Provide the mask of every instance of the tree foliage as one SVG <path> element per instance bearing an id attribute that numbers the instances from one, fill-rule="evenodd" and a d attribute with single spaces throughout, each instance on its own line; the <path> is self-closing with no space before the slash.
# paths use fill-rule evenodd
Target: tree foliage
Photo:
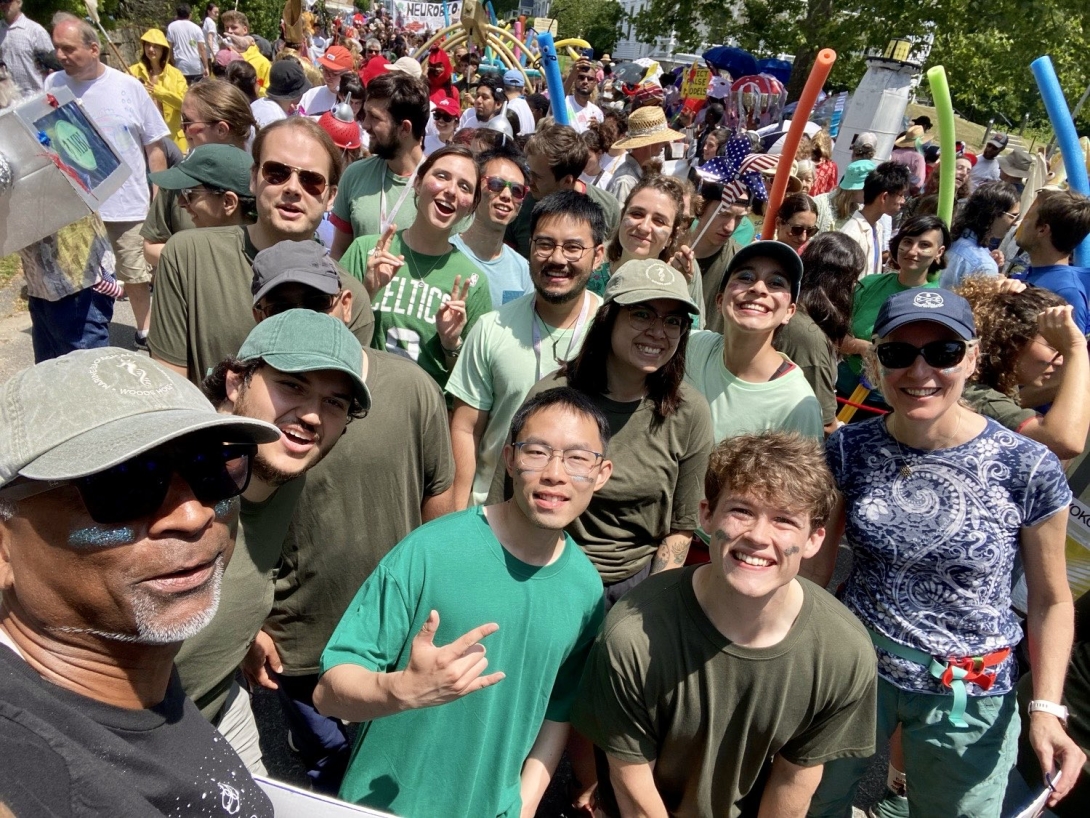
<path id="1" fill-rule="evenodd" d="M 553 0 L 550 9 L 550 16 L 558 20 L 558 30 L 557 39 L 576 37 L 584 39 L 593 45 L 597 54 L 613 51 L 620 34 L 620 26 L 623 16 L 622 6 L 615 0 Z"/>
<path id="2" fill-rule="evenodd" d="M 1083 0 L 854 0 L 742 0 L 728 5 L 719 0 L 653 0 L 633 18 L 638 36 L 649 41 L 673 29 L 683 51 L 705 44 L 735 42 L 760 58 L 784 53 L 796 56 L 789 96 L 797 98 L 818 50 L 829 46 L 839 54 L 828 85 L 838 89 L 852 89 L 865 72 L 865 54 L 868 49 L 883 49 L 889 40 L 901 37 L 934 42 L 924 68 L 945 64 L 956 109 L 978 120 L 1000 112 L 1016 123 L 1027 111 L 1033 121 L 1044 122 L 1045 114 L 1028 63 L 1045 52 L 1051 56 L 1066 95 L 1072 106 L 1090 82 L 1090 4 Z M 1078 118 L 1084 129 L 1090 126 L 1090 112 Z"/>

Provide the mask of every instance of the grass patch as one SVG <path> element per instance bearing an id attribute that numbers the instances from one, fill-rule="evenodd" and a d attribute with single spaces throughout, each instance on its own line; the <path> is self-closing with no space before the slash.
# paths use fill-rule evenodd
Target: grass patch
<path id="1" fill-rule="evenodd" d="M 955 115 L 955 125 L 956 139 L 965 142 L 970 149 L 977 153 L 981 153 L 986 126 L 977 124 L 968 120 L 963 119 Z M 934 124 L 930 133 L 937 142 L 938 136 L 938 119 L 935 107 L 912 104 L 908 104 L 906 114 L 910 121 L 921 115 L 927 115 Z"/>
<path id="2" fill-rule="evenodd" d="M 21 273 L 21 264 L 18 254 L 14 254 L 0 259 L 0 288 L 7 286 L 15 277 Z"/>

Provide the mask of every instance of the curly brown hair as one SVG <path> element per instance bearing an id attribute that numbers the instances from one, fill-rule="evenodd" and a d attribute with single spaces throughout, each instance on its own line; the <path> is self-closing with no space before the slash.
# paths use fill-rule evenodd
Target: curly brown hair
<path id="1" fill-rule="evenodd" d="M 977 328 L 979 343 L 978 363 L 974 380 L 978 383 L 1011 397 L 1017 397 L 1018 386 L 1016 367 L 1018 358 L 1028 344 L 1033 342 L 1038 333 L 1038 316 L 1047 308 L 1067 304 L 1062 298 L 1048 290 L 1029 286 L 1022 292 L 1003 291 L 1001 278 L 990 276 L 969 276 L 954 290 L 970 303 Z"/>
<path id="2" fill-rule="evenodd" d="M 636 195 L 643 190 L 651 189 L 667 195 L 677 205 L 670 236 L 663 250 L 659 255 L 659 259 L 668 262 L 677 250 L 679 236 L 685 224 L 685 205 L 684 201 L 685 189 L 679 180 L 673 177 L 657 174 L 644 176 L 631 191 L 624 203 L 621 217 L 622 221 Z M 620 227 L 618 226 L 607 247 L 607 257 L 609 261 L 616 262 L 621 258 L 623 251 L 620 241 Z"/>

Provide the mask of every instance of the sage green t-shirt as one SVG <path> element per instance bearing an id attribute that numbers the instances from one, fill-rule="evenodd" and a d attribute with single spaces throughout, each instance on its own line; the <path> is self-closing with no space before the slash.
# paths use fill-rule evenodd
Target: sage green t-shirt
<path id="1" fill-rule="evenodd" d="M 445 704 L 402 712 L 362 724 L 339 794 L 342 799 L 412 818 L 518 816 L 521 808 L 520 772 L 545 719 L 566 723 L 588 650 L 601 625 L 603 606 L 602 587 L 592 566 L 568 538 L 559 556 L 545 567 L 526 564 L 504 548 L 493 533 L 480 507 L 450 514 L 417 529 L 389 553 L 361 587 L 322 655 L 321 672 L 346 663 L 381 673 L 403 670 L 409 661 L 411 643 L 433 609 L 441 618 L 433 641 L 445 646 L 481 624 L 495 622 L 500 629 L 484 639 L 490 672 L 501 670 L 507 675 L 500 683 Z"/>
<path id="2" fill-rule="evenodd" d="M 367 383 L 374 404 L 365 418 L 353 420 L 331 452 L 310 471 L 283 548 L 283 559 L 275 583 L 275 600 L 265 628 L 275 641 L 286 675 L 316 674 L 321 652 L 357 591 L 384 555 L 422 522 L 421 509 L 424 498 L 440 495 L 452 485 L 454 473 L 446 409 L 442 394 L 432 379 L 416 365 L 396 355 L 369 349 Z"/>
<path id="3" fill-rule="evenodd" d="M 875 751 L 876 665 L 874 650 L 863 626 L 836 598 L 802 578 L 803 605 L 787 636 L 771 648 L 747 648 L 732 643 L 714 625 L 698 602 L 692 583 L 694 572 L 711 568 L 694 566 L 652 576 L 624 595 L 610 611 L 588 659 L 572 716 L 573 727 L 612 757 L 629 762 L 654 762 L 654 782 L 668 813 L 679 818 L 736 817 L 756 813 L 761 797 L 759 775 L 766 761 L 776 754 L 798 766 L 813 767 L 837 758 L 870 756 Z M 598 782 L 608 803 L 613 799 L 607 776 Z"/>
<path id="4" fill-rule="evenodd" d="M 652 559 L 662 540 L 672 532 L 696 531 L 698 524 L 699 503 L 704 495 L 704 478 L 713 443 L 711 419 L 706 401 L 685 382 L 680 387 L 681 402 L 678 410 L 661 423 L 657 422 L 650 399 L 624 403 L 613 401 L 599 394 L 587 395 L 607 417 L 612 435 L 606 456 L 613 464 L 613 473 L 604 487 L 594 494 L 586 511 L 566 529 L 591 560 L 605 584 L 613 584 L 639 573 Z M 504 468 L 498 468 L 487 502 L 496 502 L 510 491 Z M 566 379 L 558 373 L 539 381 L 528 393 L 527 398 L 554 387 L 569 385 Z"/>
<path id="5" fill-rule="evenodd" d="M 588 292 L 586 313 L 578 334 L 573 337 L 573 328 L 559 329 L 545 324 L 535 311 L 536 294 L 526 295 L 482 317 L 470 332 L 445 388 L 448 394 L 489 415 L 477 452 L 477 461 L 470 504 L 479 505 L 485 501 L 508 435 L 511 421 L 531 387 L 542 377 L 555 371 L 561 361 L 570 360 L 580 351 L 586 332 L 601 302 L 600 297 Z M 533 345 L 533 328 L 536 321 L 540 335 L 539 357 Z"/>
<path id="6" fill-rule="evenodd" d="M 763 383 L 754 383 L 741 380 L 727 369 L 723 359 L 724 337 L 718 333 L 702 331 L 692 333 L 688 342 L 685 381 L 707 399 L 711 412 L 715 441 L 719 442 L 729 437 L 765 431 L 794 431 L 820 440 L 824 438 L 821 409 L 814 392 L 797 366 L 779 377 Z"/>
<path id="7" fill-rule="evenodd" d="M 717 297 L 722 288 L 722 283 L 727 267 L 741 246 L 732 237 L 712 255 L 698 260 L 702 270 L 702 286 L 705 311 L 704 315 L 703 328 L 721 334 L 724 327 L 724 319 L 716 304 Z"/>
<path id="8" fill-rule="evenodd" d="M 416 197 L 410 188 L 406 194 L 411 177 L 398 176 L 389 171 L 385 160 L 377 155 L 351 163 L 345 170 L 340 182 L 332 213 L 337 226 L 350 225 L 353 238 L 382 234 L 381 221 L 384 201 L 387 219 L 401 229 L 409 227 L 416 218 Z"/>
<path id="9" fill-rule="evenodd" d="M 200 632 L 184 642 L 175 660 L 184 690 L 210 722 L 217 723 L 237 670 L 272 607 L 274 578 L 288 526 L 306 480 L 305 474 L 285 483 L 266 501 L 255 503 L 242 499 L 234 552 L 223 576 L 218 610 L 212 621 Z"/>
<path id="10" fill-rule="evenodd" d="M 156 275 L 148 346 L 153 357 L 187 369 L 187 378 L 199 385 L 208 372 L 225 358 L 236 354 L 255 324 L 252 312 L 252 260 L 258 251 L 250 241 L 245 226 L 187 230 L 172 236 L 163 249 Z M 341 285 L 353 293 L 352 318 L 348 326 L 364 348 L 370 344 L 375 326 L 368 295 L 361 282 L 341 271 Z"/>
<path id="11" fill-rule="evenodd" d="M 454 247 L 444 256 L 432 256 L 415 253 L 404 244 L 402 230 L 392 237 L 388 250 L 394 255 L 405 255 L 405 261 L 388 284 L 376 292 L 372 303 L 376 324 L 371 347 L 402 355 L 418 364 L 443 388 L 449 375 L 436 324 L 436 315 L 443 304 L 449 301 L 455 278 L 472 282 L 466 298 L 467 321 L 462 333 L 463 339 L 481 316 L 492 310 L 491 296 L 487 279 L 473 261 Z M 362 282 L 365 278 L 368 255 L 382 236 L 368 235 L 354 240 L 340 261 L 345 269 Z"/>
<path id="12" fill-rule="evenodd" d="M 821 408 L 823 424 L 830 425 L 835 418 L 837 410 L 835 387 L 837 376 L 837 359 L 836 352 L 829 338 L 811 318 L 800 309 L 791 318 L 787 325 L 781 327 L 774 337 L 773 345 L 799 367 L 818 400 Z"/>

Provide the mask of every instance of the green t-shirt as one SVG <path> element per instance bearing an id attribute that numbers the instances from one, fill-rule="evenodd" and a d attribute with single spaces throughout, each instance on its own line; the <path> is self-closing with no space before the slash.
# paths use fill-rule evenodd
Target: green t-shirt
<path id="1" fill-rule="evenodd" d="M 210 722 L 218 722 L 236 671 L 265 620 L 273 604 L 273 580 L 290 520 L 306 480 L 304 475 L 284 484 L 267 500 L 257 504 L 242 499 L 234 552 L 223 576 L 218 609 L 212 621 L 195 636 L 185 641 L 175 660 L 184 690 Z"/>
<path id="2" fill-rule="evenodd" d="M 452 485 L 454 473 L 446 407 L 437 385 L 418 366 L 398 356 L 369 349 L 367 382 L 374 404 L 366 417 L 352 421 L 332 451 L 310 471 L 284 546 L 281 565 L 275 582 L 275 600 L 265 628 L 276 644 L 286 675 L 317 674 L 321 652 L 357 591 L 386 553 L 420 525 L 423 499 L 442 494 Z"/>
<path id="3" fill-rule="evenodd" d="M 711 423 L 707 404 L 695 390 L 682 383 L 680 408 L 663 422 L 657 422 L 650 399 L 621 403 L 597 394 L 587 395 L 607 417 L 612 435 L 606 457 L 613 462 L 613 473 L 604 487 L 594 494 L 586 511 L 566 529 L 591 560 L 605 584 L 617 583 L 640 572 L 652 559 L 661 541 L 673 531 L 696 531 L 698 524 L 699 503 L 704 495 L 704 478 L 713 443 Z M 488 499 L 492 503 L 511 491 L 504 469 L 499 467 Z M 557 373 L 535 384 L 526 397 L 569 383 Z"/>
<path id="4" fill-rule="evenodd" d="M 441 306 L 448 301 L 456 276 L 472 282 L 466 301 L 467 322 L 462 334 L 463 339 L 481 316 L 492 310 L 488 281 L 471 259 L 451 245 L 451 252 L 441 256 L 432 256 L 415 253 L 403 243 L 403 231 L 398 231 L 392 239 L 388 250 L 394 255 L 405 255 L 405 261 L 388 284 L 376 292 L 372 303 L 376 324 L 371 346 L 401 355 L 416 362 L 443 388 L 449 375 L 436 325 L 436 316 Z M 368 255 L 380 239 L 380 235 L 367 235 L 354 240 L 341 260 L 341 264 L 360 281 L 364 280 Z"/>
<path id="5" fill-rule="evenodd" d="M 705 308 L 703 325 L 705 329 L 722 334 L 724 326 L 724 320 L 722 314 L 716 306 L 716 302 L 727 267 L 740 247 L 733 237 L 711 256 L 698 260 L 702 270 L 703 303 Z"/>
<path id="6" fill-rule="evenodd" d="M 890 296 L 911 288 L 900 283 L 897 272 L 864 276 L 856 285 L 852 312 L 851 331 L 854 338 L 867 341 L 871 340 L 876 320 L 881 307 Z M 858 355 L 844 356 L 853 373 L 858 376 L 862 373 L 862 357 Z M 939 288 L 939 280 L 921 285 L 930 288 Z"/>
<path id="7" fill-rule="evenodd" d="M 729 437 L 766 431 L 794 431 L 820 440 L 824 438 L 821 408 L 801 369 L 796 367 L 777 378 L 763 383 L 751 383 L 738 378 L 726 368 L 723 358 L 724 337 L 718 333 L 704 331 L 692 333 L 688 342 L 685 380 L 706 398 L 710 407 L 715 441 L 719 442 Z"/>
<path id="8" fill-rule="evenodd" d="M 411 225 L 416 217 L 416 198 L 411 189 L 405 192 L 411 178 L 396 175 L 389 171 L 386 161 L 377 155 L 351 163 L 346 169 L 340 182 L 332 213 L 341 224 L 349 224 L 354 238 L 382 234 L 381 220 L 384 200 L 386 217 L 392 223 L 403 229 Z"/>
<path id="9" fill-rule="evenodd" d="M 835 387 L 837 376 L 837 359 L 836 352 L 829 338 L 805 312 L 798 310 L 774 337 L 773 345 L 799 367 L 813 390 L 821 407 L 823 424 L 829 425 L 834 421 L 837 410 Z"/>
<path id="10" fill-rule="evenodd" d="M 246 227 L 234 226 L 183 231 L 171 237 L 163 249 L 156 273 L 149 344 L 152 356 L 174 365 L 186 367 L 188 379 L 199 385 L 210 369 L 227 357 L 236 354 L 255 324 L 252 311 L 252 260 L 258 251 L 250 241 Z M 341 271 L 341 285 L 353 293 L 352 318 L 348 327 L 365 348 L 371 341 L 374 325 L 369 297 L 361 282 Z"/>
<path id="11" fill-rule="evenodd" d="M 595 570 L 570 540 L 553 564 L 539 567 L 521 562 L 502 547 L 485 520 L 482 509 L 476 508 L 442 517 L 414 531 L 384 558 L 357 594 L 322 655 L 322 672 L 341 664 L 355 664 L 377 672 L 401 671 L 408 662 L 412 640 L 434 608 L 441 618 L 434 644 L 446 645 L 484 623 L 498 622 L 499 630 L 485 639 L 490 672 L 502 670 L 507 677 L 497 684 L 446 704 L 399 713 L 361 725 L 339 797 L 409 818 L 441 816 L 516 816 L 520 813 L 520 771 L 545 719 L 566 723 L 588 650 L 601 624 L 603 605 L 602 587 Z"/>
<path id="12" fill-rule="evenodd" d="M 996 390 L 973 381 L 965 383 L 962 398 L 973 410 L 996 421 L 1012 431 L 1019 432 L 1028 421 L 1039 415 L 1034 409 L 1024 408 L 1014 399 Z"/>
<path id="13" fill-rule="evenodd" d="M 766 761 L 776 754 L 798 766 L 813 767 L 837 758 L 870 756 L 875 750 L 876 667 L 874 650 L 864 628 L 839 601 L 802 578 L 803 606 L 785 639 L 770 648 L 750 648 L 733 645 L 706 616 L 692 587 L 695 567 L 654 575 L 626 594 L 610 611 L 588 661 L 572 717 L 572 726 L 611 756 L 627 762 L 655 762 L 653 778 L 669 815 L 681 817 L 725 816 L 756 815 L 761 794 L 759 775 Z M 607 776 L 598 782 L 608 803 L 612 799 Z"/>
<path id="14" fill-rule="evenodd" d="M 573 328 L 559 329 L 545 324 L 535 311 L 536 294 L 525 295 L 482 317 L 470 332 L 446 385 L 448 394 L 489 415 L 478 449 L 471 499 L 472 506 L 485 502 L 509 432 L 511 420 L 530 389 L 540 378 L 555 371 L 560 361 L 574 359 L 601 302 L 600 298 L 591 293 L 588 297 L 586 316 L 578 335 L 573 338 Z M 533 347 L 533 326 L 536 321 L 540 335 L 540 363 Z"/>
<path id="15" fill-rule="evenodd" d="M 196 229 L 189 213 L 178 203 L 178 191 L 174 190 L 160 189 L 151 204 L 148 215 L 140 232 L 141 237 L 152 243 L 164 243 L 173 235 L 184 230 Z"/>

